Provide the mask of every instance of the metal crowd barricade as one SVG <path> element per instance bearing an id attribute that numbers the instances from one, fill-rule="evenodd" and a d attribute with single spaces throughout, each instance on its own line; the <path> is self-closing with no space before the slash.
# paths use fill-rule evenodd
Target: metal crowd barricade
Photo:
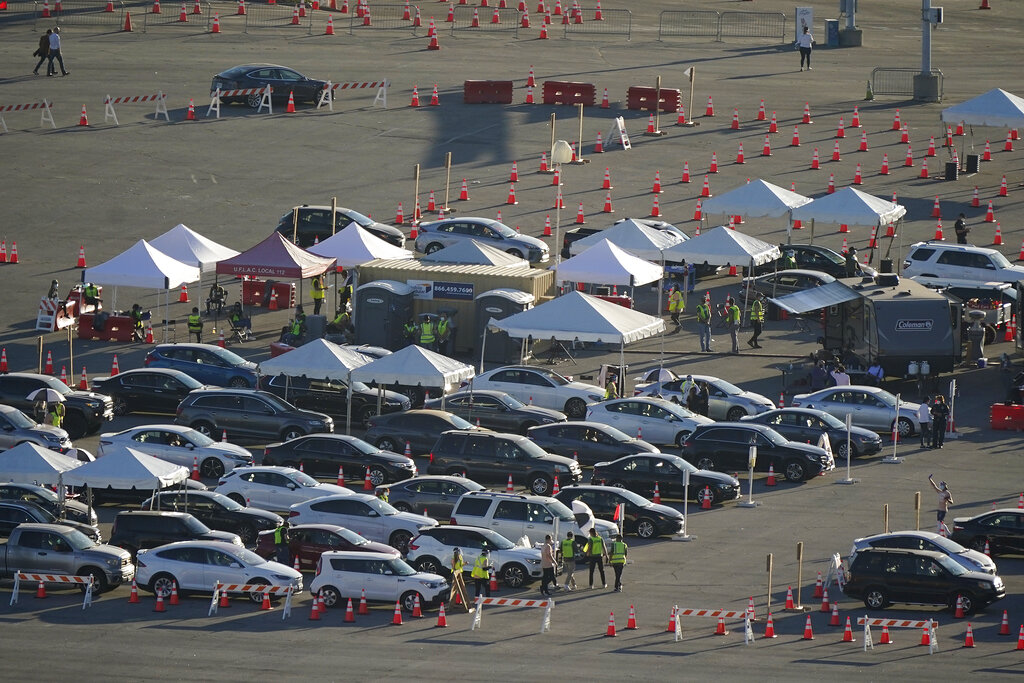
<path id="1" fill-rule="evenodd" d="M 623 9 L 602 9 L 602 20 L 594 20 L 595 8 L 582 8 L 582 21 L 577 24 L 570 11 L 569 23 L 563 25 L 564 33 L 563 37 L 590 35 L 624 35 L 627 40 L 631 40 L 632 18 L 632 11 Z"/>
<path id="2" fill-rule="evenodd" d="M 416 36 L 418 29 L 412 25 L 416 7 L 397 4 L 369 5 L 369 20 L 365 15 L 360 17 L 353 1 L 349 11 L 349 35 L 353 34 L 357 31 L 384 30 L 407 30 Z M 429 17 L 421 17 L 422 27 L 425 32 L 429 22 Z M 409 18 L 405 19 L 407 7 L 409 14 Z"/>
<path id="3" fill-rule="evenodd" d="M 692 10 L 684 10 L 682 11 L 662 11 L 659 16 L 659 23 L 658 40 L 661 41 L 665 37 L 703 37 L 718 38 L 720 14 L 716 11 Z"/>
<path id="4" fill-rule="evenodd" d="M 372 105 L 375 106 L 379 103 L 383 108 L 387 109 L 387 90 L 391 83 L 386 79 L 380 81 L 337 83 L 332 83 L 328 81 L 318 99 L 316 108 L 319 109 L 326 105 L 330 111 L 333 111 L 333 104 L 336 98 L 335 91 L 340 90 L 376 89 L 376 94 Z"/>
<path id="5" fill-rule="evenodd" d="M 262 88 L 240 89 L 223 91 L 218 88 L 216 91 L 211 92 L 211 102 L 205 116 L 209 117 L 211 113 L 215 112 L 218 120 L 220 117 L 221 97 L 233 97 L 246 96 L 260 94 L 260 103 L 257 109 L 258 114 L 266 107 L 268 114 L 272 114 L 272 107 L 271 94 L 273 90 L 269 84 Z"/>
<path id="6" fill-rule="evenodd" d="M 693 10 L 669 10 L 660 12 L 658 38 L 659 42 L 666 37 L 702 37 L 713 38 L 720 43 L 724 38 L 755 38 L 776 39 L 786 43 L 786 15 L 778 12 L 703 11 Z"/>
<path id="7" fill-rule="evenodd" d="M 510 32 L 517 38 L 523 14 L 514 8 L 480 7 L 461 5 L 456 5 L 450 32 L 453 36 L 457 30 L 469 34 L 476 32 Z M 478 12 L 479 26 L 473 27 L 472 23 L 474 9 Z M 498 17 L 498 23 L 493 22 L 494 16 Z"/>
<path id="8" fill-rule="evenodd" d="M 913 96 L 914 92 L 913 83 L 914 77 L 921 72 L 919 68 L 899 68 L 877 67 L 871 71 L 871 83 L 873 95 Z M 939 78 L 939 99 L 941 100 L 943 95 L 944 77 L 942 72 L 934 68 L 931 73 Z"/>
<path id="9" fill-rule="evenodd" d="M 294 4 L 280 4 L 246 3 L 245 25 L 244 32 L 248 33 L 250 29 L 286 29 L 300 31 L 304 28 L 308 34 L 312 34 L 312 18 L 315 11 L 306 6 L 305 16 L 298 17 L 298 24 L 293 24 L 294 10 Z M 225 16 L 234 16 L 221 14 L 221 21 L 225 21 Z"/>
<path id="10" fill-rule="evenodd" d="M 477 596 L 475 602 L 475 612 L 471 630 L 482 628 L 482 605 L 506 606 L 511 607 L 536 607 L 544 609 L 540 633 L 550 632 L 551 612 L 555 602 L 551 599 L 539 600 L 500 598 Z"/>
<path id="11" fill-rule="evenodd" d="M 20 585 L 22 581 L 30 581 L 36 583 L 58 583 L 64 585 L 71 585 L 86 586 L 83 601 L 83 610 L 91 606 L 94 587 L 93 575 L 84 576 L 53 574 L 38 574 L 16 571 L 14 577 L 15 581 L 11 599 L 9 604 L 13 606 L 18 603 Z"/>
<path id="12" fill-rule="evenodd" d="M 119 28 L 123 26 L 125 10 L 125 6 L 122 0 L 108 3 L 104 0 L 50 0 L 48 7 L 51 17 L 43 17 L 44 3 L 38 1 L 34 3 L 34 29 L 41 20 L 46 26 L 107 26 Z M 112 11 L 106 11 L 109 5 Z"/>
<path id="13" fill-rule="evenodd" d="M 175 26 L 181 28 L 190 28 L 206 33 L 208 25 L 212 22 L 212 10 L 209 4 L 196 3 L 195 0 L 189 0 L 184 3 L 164 0 L 161 4 L 161 14 L 153 14 L 149 5 L 138 8 L 142 16 L 142 30 L 144 34 L 151 28 L 166 26 Z M 185 10 L 184 14 L 186 21 L 181 21 L 183 3 Z M 198 5 L 200 13 L 194 12 Z"/>
<path id="14" fill-rule="evenodd" d="M 282 621 L 291 615 L 293 588 L 289 586 L 268 586 L 264 584 L 224 584 L 218 581 L 215 585 L 209 609 L 208 616 L 212 616 L 217 613 L 221 597 L 234 593 L 247 595 L 256 592 L 266 596 L 272 595 L 276 596 L 285 595 L 285 601 L 282 612 Z"/>
<path id="15" fill-rule="evenodd" d="M 155 108 L 154 119 L 158 119 L 161 115 L 164 116 L 166 121 L 170 122 L 168 110 L 166 104 L 166 95 L 159 91 L 155 94 L 135 96 L 125 96 L 113 98 L 108 94 L 104 99 L 105 111 L 105 122 L 113 121 L 115 126 L 119 126 L 119 122 L 113 106 L 115 104 L 138 103 L 143 102 L 155 102 Z"/>

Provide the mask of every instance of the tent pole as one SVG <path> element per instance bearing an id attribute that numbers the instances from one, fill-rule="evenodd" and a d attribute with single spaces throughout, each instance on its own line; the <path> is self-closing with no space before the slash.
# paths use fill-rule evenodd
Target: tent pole
<path id="1" fill-rule="evenodd" d="M 486 324 L 482 336 L 480 355 L 479 368 L 479 373 L 483 374 L 484 370 L 484 361 L 486 344 L 487 332 L 488 330 Z"/>
<path id="2" fill-rule="evenodd" d="M 349 368 L 347 375 L 347 395 L 346 418 L 346 434 L 351 434 L 352 408 L 352 393 L 351 370 Z"/>
<path id="3" fill-rule="evenodd" d="M 812 246 L 814 243 L 815 218 L 813 218 L 811 219 L 810 238 L 809 242 Z"/>
<path id="4" fill-rule="evenodd" d="M 664 250 L 659 248 L 662 272 L 658 282 L 658 299 L 657 316 L 660 318 L 663 314 L 663 294 L 665 281 L 664 277 L 665 271 L 665 263 Z M 667 331 L 663 330 L 660 335 L 660 347 L 659 372 L 664 366 L 664 357 L 665 349 L 664 338 Z M 684 276 L 684 291 L 686 285 Z M 683 295 L 685 298 L 685 290 Z"/>

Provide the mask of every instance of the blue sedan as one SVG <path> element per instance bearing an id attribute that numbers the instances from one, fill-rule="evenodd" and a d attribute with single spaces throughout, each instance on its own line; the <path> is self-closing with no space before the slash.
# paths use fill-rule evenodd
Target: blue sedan
<path id="1" fill-rule="evenodd" d="M 257 364 L 246 360 L 234 353 L 214 344 L 160 344 L 147 354 L 144 362 L 146 367 L 167 368 L 178 370 L 205 384 L 217 386 L 225 386 L 245 388 L 255 388 L 257 383 Z"/>

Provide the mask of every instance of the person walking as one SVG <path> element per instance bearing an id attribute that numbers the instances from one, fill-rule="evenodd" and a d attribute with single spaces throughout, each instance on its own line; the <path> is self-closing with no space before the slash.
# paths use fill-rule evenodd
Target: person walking
<path id="1" fill-rule="evenodd" d="M 739 354 L 738 335 L 741 325 L 741 312 L 739 308 L 731 297 L 727 298 L 726 318 L 732 346 L 731 354 Z"/>
<path id="2" fill-rule="evenodd" d="M 679 320 L 680 313 L 684 311 L 684 297 L 678 285 L 674 285 L 669 297 L 668 306 L 672 322 L 678 327 L 681 324 Z"/>
<path id="3" fill-rule="evenodd" d="M 48 29 L 46 33 L 40 36 L 38 47 L 32 56 L 38 56 L 39 59 L 33 70 L 34 75 L 38 75 L 38 70 L 39 68 L 47 58 L 49 51 L 49 37 L 52 33 L 52 29 Z"/>
<path id="4" fill-rule="evenodd" d="M 948 527 L 944 524 L 944 520 L 948 512 L 949 506 L 954 502 L 951 493 L 946 482 L 942 480 L 938 485 L 934 482 L 932 473 L 928 477 L 929 482 L 938 495 L 937 506 L 937 522 L 940 534 L 948 537 L 950 533 Z"/>
<path id="5" fill-rule="evenodd" d="M 617 377 L 613 374 L 609 374 L 605 387 L 604 400 L 611 400 L 619 398 L 619 393 L 617 383 Z"/>
<path id="6" fill-rule="evenodd" d="M 968 244 L 967 238 L 971 229 L 966 223 L 966 217 L 964 213 L 960 213 L 954 225 L 954 229 L 958 244 Z"/>
<path id="7" fill-rule="evenodd" d="M 49 37 L 48 66 L 47 65 L 48 76 L 54 76 L 56 73 L 53 62 L 55 58 L 60 65 L 62 75 L 66 76 L 71 73 L 65 67 L 62 56 L 61 48 L 60 27 L 55 27 Z"/>
<path id="8" fill-rule="evenodd" d="M 931 424 L 931 411 L 929 405 L 929 397 L 925 396 L 919 406 L 917 415 L 920 426 L 920 432 L 921 448 L 927 448 L 932 446 L 933 438 Z"/>
<path id="9" fill-rule="evenodd" d="M 756 292 L 754 301 L 751 306 L 750 318 L 753 329 L 753 334 L 747 343 L 753 348 L 761 348 L 758 339 L 763 329 L 763 325 L 765 314 L 765 309 L 763 301 L 764 296 L 762 292 Z"/>
<path id="10" fill-rule="evenodd" d="M 479 598 L 482 594 L 490 598 L 489 571 L 491 568 L 489 561 L 489 551 L 485 547 L 477 558 L 471 573 L 475 586 L 475 596 Z"/>
<path id="11" fill-rule="evenodd" d="M 584 552 L 589 565 L 589 588 L 593 590 L 594 571 L 596 567 L 599 571 L 603 587 L 607 588 L 604 566 L 604 561 L 607 557 L 607 551 L 604 544 L 604 540 L 597 534 L 595 527 L 592 526 L 589 531 L 589 536 L 584 548 Z"/>
<path id="12" fill-rule="evenodd" d="M 49 424 L 60 429 L 63 424 L 66 413 L 66 409 L 63 401 L 55 401 L 49 404 Z"/>
<path id="13" fill-rule="evenodd" d="M 566 591 L 570 592 L 578 589 L 574 576 L 576 561 L 576 553 L 577 547 L 575 539 L 575 535 L 573 531 L 569 531 L 564 539 L 561 540 L 559 551 L 565 576 L 564 585 Z"/>
<path id="14" fill-rule="evenodd" d="M 196 343 L 201 343 L 203 324 L 198 307 L 193 307 L 192 312 L 187 318 L 188 335 L 195 335 L 195 339 Z"/>
<path id="15" fill-rule="evenodd" d="M 711 308 L 708 302 L 704 300 L 697 306 L 696 313 L 701 352 L 711 352 L 711 327 L 712 323 Z"/>
<path id="16" fill-rule="evenodd" d="M 311 277 L 311 296 L 314 306 L 313 315 L 319 315 L 325 298 L 325 286 L 323 273 Z"/>
<path id="17" fill-rule="evenodd" d="M 800 65 L 800 71 L 803 72 L 805 63 L 808 71 L 812 70 L 811 63 L 811 58 L 812 46 L 816 43 L 807 26 L 804 26 L 801 34 L 798 39 L 798 44 L 801 58 Z"/>
<path id="18" fill-rule="evenodd" d="M 628 547 L 621 534 L 617 534 L 614 541 L 611 544 L 610 557 L 609 561 L 615 574 L 614 592 L 621 592 L 622 588 L 621 577 L 625 565 L 628 552 Z"/>
<path id="19" fill-rule="evenodd" d="M 544 596 L 552 596 L 549 585 L 557 585 L 555 575 L 555 551 L 552 536 L 547 534 L 541 549 L 541 557 L 542 579 L 540 590 L 540 594 Z"/>
<path id="20" fill-rule="evenodd" d="M 947 423 L 950 415 L 950 411 L 943 395 L 937 395 L 931 408 L 932 426 L 932 442 L 931 447 L 940 449 L 943 448 L 944 438 Z"/>

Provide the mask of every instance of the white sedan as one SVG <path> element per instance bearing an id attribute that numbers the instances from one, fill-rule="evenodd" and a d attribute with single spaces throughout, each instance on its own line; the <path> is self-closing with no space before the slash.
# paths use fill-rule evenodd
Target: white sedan
<path id="1" fill-rule="evenodd" d="M 564 412 L 570 419 L 582 419 L 586 412 L 587 404 L 603 400 L 605 390 L 598 386 L 572 380 L 545 368 L 517 365 L 498 368 L 478 375 L 472 381 L 472 389 L 487 389 L 505 392 L 525 403 Z"/>
<path id="2" fill-rule="evenodd" d="M 696 414 L 678 404 L 665 399 L 646 397 L 633 397 L 606 401 L 589 406 L 586 419 L 614 427 L 627 434 L 633 434 L 652 444 L 674 444 L 681 447 L 686 438 L 700 425 L 714 423 L 712 419 Z"/>
<path id="3" fill-rule="evenodd" d="M 147 550 L 142 548 L 138 552 L 136 578 L 138 583 L 154 594 L 169 597 L 175 584 L 179 592 L 187 591 L 212 593 L 217 583 L 228 584 L 258 584 L 277 587 L 290 587 L 296 592 L 302 592 L 302 574 L 286 565 L 264 559 L 255 553 L 228 543 L 212 541 L 185 541 L 172 543 Z M 253 602 L 262 602 L 264 591 L 255 591 L 248 594 Z"/>
<path id="4" fill-rule="evenodd" d="M 119 432 L 101 434 L 98 449 L 98 456 L 102 456 L 115 447 L 128 447 L 168 462 L 190 468 L 197 463 L 201 475 L 210 478 L 218 478 L 238 466 L 253 465 L 253 456 L 249 451 L 235 444 L 215 441 L 193 429 L 184 426 L 168 424 L 156 424 L 139 426 Z"/>
<path id="5" fill-rule="evenodd" d="M 353 495 L 352 491 L 344 487 L 319 482 L 308 475 L 293 468 L 274 466 L 254 466 L 237 468 L 220 479 L 216 491 L 243 505 L 247 505 L 275 512 L 286 512 L 293 505 L 324 496 L 340 494 Z"/>
<path id="6" fill-rule="evenodd" d="M 364 494 L 352 494 L 346 495 L 322 497 L 292 506 L 289 519 L 291 523 L 305 524 L 314 523 L 339 525 L 357 533 L 369 540 L 388 544 L 405 554 L 408 549 L 409 541 L 417 535 L 421 528 L 438 526 L 437 519 L 409 512 L 401 512 L 374 495 Z"/>

